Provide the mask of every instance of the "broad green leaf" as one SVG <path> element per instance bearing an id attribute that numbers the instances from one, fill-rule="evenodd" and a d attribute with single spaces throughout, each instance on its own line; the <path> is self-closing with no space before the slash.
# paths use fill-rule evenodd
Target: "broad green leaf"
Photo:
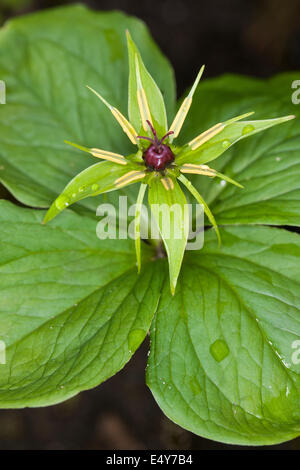
<path id="1" fill-rule="evenodd" d="M 266 130 L 276 125 L 281 124 L 294 118 L 294 115 L 271 119 L 234 122 L 228 124 L 224 123 L 224 129 L 198 148 L 194 150 L 190 149 L 177 157 L 177 163 L 182 164 L 186 163 L 201 164 L 207 163 L 217 158 L 233 145 L 241 140 Z"/>
<path id="2" fill-rule="evenodd" d="M 130 358 L 145 337 L 157 305 L 163 274 L 162 268 L 155 263 L 148 263 L 140 275 L 136 274 L 134 246 L 132 241 L 98 240 L 95 231 L 95 222 L 70 212 L 48 225 L 42 225 L 43 212 L 19 208 L 3 200 L 0 204 L 0 216 L 1 222 L 0 243 L 0 339 L 5 342 L 7 364 L 0 364 L 0 408 L 49 405 L 60 402 L 83 390 L 96 386 L 120 370 Z"/>
<path id="3" fill-rule="evenodd" d="M 300 434 L 300 271 L 300 236 L 281 229 L 262 227 L 230 227 L 222 230 L 222 247 L 217 251 L 213 231 L 207 231 L 204 249 L 200 252 L 187 253 L 184 261 L 175 296 L 171 298 L 165 285 L 151 332 L 152 343 L 147 374 L 147 381 L 159 405 L 169 418 L 189 430 L 204 437 L 224 442 L 245 445 L 273 444 L 294 438 Z"/>
<path id="4" fill-rule="evenodd" d="M 149 194 L 149 204 L 163 241 L 168 256 L 170 280 L 171 293 L 174 294 L 182 262 L 187 241 L 189 226 L 188 209 L 185 197 L 179 185 L 175 179 L 169 182 L 169 190 L 165 188 L 160 178 L 155 177 L 150 181 Z"/>
<path id="5" fill-rule="evenodd" d="M 134 127 L 141 136 L 147 133 L 151 135 L 151 131 L 145 120 L 149 119 L 158 133 L 158 137 L 162 138 L 167 131 L 167 116 L 163 96 L 158 86 L 146 68 L 139 52 L 131 37 L 130 32 L 127 31 L 129 60 L 129 76 L 128 99 L 128 112 L 130 120 Z M 143 110 L 141 113 L 141 107 Z"/>
<path id="6" fill-rule="evenodd" d="M 158 84 L 164 95 L 168 112 L 173 113 L 174 101 L 174 83 L 172 69 L 151 38 L 145 26 L 141 21 L 118 12 L 93 12 L 83 6 L 77 5 L 40 12 L 14 19 L 0 31 L 0 78 L 6 82 L 7 90 L 6 105 L 0 106 L 0 179 L 16 198 L 25 204 L 37 207 L 48 207 L 71 179 L 78 173 L 94 163 L 94 158 L 64 145 L 64 140 L 74 141 L 84 146 L 100 148 L 125 155 L 132 153 L 134 148 L 109 110 L 86 88 L 86 84 L 98 91 L 126 116 L 128 101 L 128 59 L 126 29 L 130 30 L 138 44 L 151 73 L 159 72 L 157 76 Z M 93 210 L 97 205 L 97 200 L 89 198 L 77 205 Z"/>
<path id="7" fill-rule="evenodd" d="M 193 177 L 192 181 L 210 206 L 218 224 L 278 224 L 300 225 L 300 118 L 299 107 L 293 104 L 291 98 L 293 91 L 291 85 L 298 77 L 298 73 L 287 73 L 269 80 L 261 80 L 231 75 L 201 82 L 194 96 L 194 101 L 187 119 L 189 126 L 185 125 L 179 137 L 183 143 L 190 141 L 203 129 L 208 129 L 216 123 L 250 110 L 255 111 L 255 119 L 274 118 L 285 115 L 296 115 L 295 119 L 275 127 L 236 144 L 210 165 L 245 186 L 243 190 L 232 187 L 224 182 L 200 176 Z"/>
<path id="8" fill-rule="evenodd" d="M 106 161 L 104 162 L 97 163 L 87 168 L 73 178 L 67 185 L 59 196 L 55 199 L 47 213 L 45 219 L 45 223 L 52 219 L 58 214 L 72 204 L 83 199 L 103 193 L 116 190 L 116 186 L 115 181 L 130 171 L 136 169 L 134 165 L 129 164 L 123 165 L 116 164 L 111 162 Z"/>

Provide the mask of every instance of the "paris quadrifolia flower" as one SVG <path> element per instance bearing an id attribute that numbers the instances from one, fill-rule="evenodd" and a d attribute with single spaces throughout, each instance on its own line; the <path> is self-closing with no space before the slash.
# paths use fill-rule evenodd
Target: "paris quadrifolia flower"
<path id="1" fill-rule="evenodd" d="M 235 117 L 203 130 L 189 142 L 182 146 L 176 145 L 176 141 L 192 103 L 193 97 L 204 70 L 202 66 L 191 89 L 182 103 L 170 126 L 168 126 L 164 99 L 156 83 L 145 67 L 140 54 L 128 31 L 127 33 L 129 60 L 129 91 L 128 110 L 129 120 L 112 104 L 96 91 L 88 87 L 102 102 L 108 109 L 137 149 L 135 154 L 125 155 L 97 148 L 89 148 L 66 141 L 70 145 L 82 150 L 103 161 L 90 166 L 72 179 L 52 205 L 45 216 L 44 222 L 48 222 L 68 206 L 86 197 L 95 196 L 134 184 L 140 185 L 135 212 L 135 240 L 138 270 L 141 265 L 140 223 L 141 215 L 141 208 L 147 186 L 149 191 L 148 198 L 150 208 L 158 225 L 168 258 L 171 290 L 174 293 L 187 241 L 189 224 L 187 211 L 174 212 L 172 222 L 177 229 L 177 237 L 172 236 L 172 230 L 167 236 L 164 232 L 164 225 L 156 207 L 165 204 L 170 207 L 175 204 L 183 208 L 188 204 L 182 186 L 186 188 L 203 208 L 209 222 L 215 230 L 220 243 L 220 234 L 214 217 L 203 198 L 185 175 L 204 175 L 210 178 L 218 178 L 242 188 L 242 186 L 228 176 L 220 173 L 206 164 L 218 157 L 239 140 L 293 118 L 295 116 L 287 116 L 275 119 L 259 120 L 245 120 L 252 112 Z"/>

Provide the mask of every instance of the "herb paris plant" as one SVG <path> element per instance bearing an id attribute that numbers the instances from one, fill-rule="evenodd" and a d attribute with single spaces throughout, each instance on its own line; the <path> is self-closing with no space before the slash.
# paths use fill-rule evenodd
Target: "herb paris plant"
<path id="1" fill-rule="evenodd" d="M 110 104 L 97 92 L 89 87 L 111 112 L 133 144 L 138 146 L 137 153 L 126 156 L 96 148 L 88 148 L 70 142 L 66 142 L 98 158 L 108 161 L 109 163 L 93 165 L 76 176 L 66 187 L 62 193 L 54 202 L 45 216 L 44 223 L 48 222 L 68 206 L 84 198 L 115 190 L 141 181 L 139 201 L 136 212 L 135 225 L 139 228 L 141 214 L 139 208 L 145 193 L 145 184 L 149 186 L 149 203 L 158 225 L 164 242 L 169 262 L 171 292 L 174 294 L 187 241 L 189 221 L 185 210 L 186 200 L 178 184 L 177 179 L 188 189 L 198 202 L 204 206 L 204 211 L 216 231 L 220 243 L 221 239 L 218 228 L 213 215 L 203 198 L 184 174 L 195 174 L 207 176 L 211 178 L 218 177 L 236 186 L 243 187 L 231 178 L 209 167 L 206 163 L 215 159 L 235 143 L 246 137 L 294 118 L 292 115 L 274 119 L 255 121 L 240 121 L 254 113 L 247 113 L 217 124 L 200 134 L 182 147 L 175 146 L 173 142 L 178 136 L 192 103 L 192 99 L 204 70 L 202 66 L 190 91 L 182 103 L 169 129 L 167 125 L 167 117 L 163 97 L 157 85 L 143 63 L 141 56 L 128 31 L 127 32 L 129 59 L 129 93 L 128 110 L 130 121 L 116 108 Z M 174 233 L 167 234 L 157 209 L 159 204 L 179 204 L 183 211 L 174 215 L 174 228 L 181 235 L 175 240 Z M 140 272 L 141 261 L 140 248 L 140 233 L 136 229 L 136 249 L 138 268 Z M 137 135 L 146 132 L 146 136 Z"/>
<path id="2" fill-rule="evenodd" d="M 64 139 L 81 142 L 91 149 L 99 146 L 126 158 L 126 166 L 107 161 L 93 165 L 96 174 L 81 185 L 110 184 L 130 171 L 129 165 L 138 163 L 148 178 L 157 172 L 147 170 L 143 155 L 152 142 L 138 138 L 139 161 L 134 161 L 132 144 L 105 106 L 97 106 L 85 83 L 89 84 L 125 114 L 128 101 L 128 73 L 125 29 L 129 29 L 140 48 L 146 65 L 162 91 L 169 123 L 173 122 L 175 101 L 172 69 L 151 38 L 143 23 L 118 12 L 93 12 L 79 5 L 17 18 L 0 31 L 0 78 L 7 83 L 7 104 L 0 107 L 0 180 L 7 188 L 26 208 L 4 201 L 0 201 L 0 340 L 6 344 L 6 364 L 0 364 L 0 408 L 20 408 L 52 405 L 98 385 L 119 371 L 130 359 L 150 331 L 151 342 L 147 370 L 147 383 L 160 407 L 169 418 L 185 428 L 204 437 L 229 443 L 257 445 L 274 444 L 300 435 L 300 383 L 299 342 L 300 243 L 298 234 L 265 225 L 300 226 L 300 119 L 293 120 L 224 149 L 222 141 L 239 139 L 247 122 L 233 122 L 189 156 L 189 165 L 204 165 L 222 153 L 213 163 L 215 170 L 239 181 L 245 189 L 220 183 L 220 179 L 180 171 L 179 148 L 194 151 L 185 145 L 203 130 L 254 109 L 259 119 L 300 113 L 290 100 L 291 83 L 299 78 L 299 72 L 283 74 L 268 80 L 229 75 L 203 81 L 195 91 L 186 123 L 175 141 L 173 133 L 163 141 L 172 151 L 179 176 L 186 176 L 212 209 L 222 237 L 222 244 L 218 250 L 214 230 L 206 230 L 204 249 L 185 254 L 175 294 L 171 296 L 165 260 L 156 259 L 153 247 L 144 244 L 142 270 L 137 275 L 134 243 L 129 240 L 99 240 L 95 235 L 95 210 L 103 196 L 82 199 L 62 215 L 43 226 L 44 211 L 72 177 L 94 163 L 93 156 L 63 144 Z M 156 140 L 149 126 L 144 131 L 138 105 L 135 60 L 132 55 L 129 119 L 137 135 Z M 156 110 L 162 110 L 160 95 L 146 92 L 153 83 L 140 73 L 155 132 L 159 141 L 170 130 L 169 125 L 159 127 L 160 117 L 151 110 L 151 98 L 157 98 Z M 160 201 L 161 195 L 179 197 L 183 192 L 175 179 L 174 190 L 166 189 L 160 180 L 174 167 L 158 171 L 152 201 Z M 136 183 L 119 189 L 131 202 L 140 201 L 148 185 L 143 183 L 141 191 Z M 105 196 L 110 203 L 118 193 L 111 191 Z M 121 400 L 126 387 L 116 392 Z"/>

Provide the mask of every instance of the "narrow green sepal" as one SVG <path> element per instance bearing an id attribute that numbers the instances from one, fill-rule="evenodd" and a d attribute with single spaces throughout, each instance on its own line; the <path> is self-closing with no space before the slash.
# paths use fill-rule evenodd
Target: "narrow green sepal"
<path id="1" fill-rule="evenodd" d="M 204 209 L 204 211 L 215 230 L 218 240 L 218 244 L 220 247 L 221 243 L 221 238 L 219 230 L 214 217 L 211 211 L 203 198 L 192 184 L 185 176 L 181 174 L 179 178 L 178 178 L 185 186 L 195 198 L 199 204 L 203 205 Z"/>
<path id="2" fill-rule="evenodd" d="M 129 78 L 128 101 L 128 113 L 130 121 L 139 134 L 140 136 L 151 131 L 147 128 L 143 127 L 143 122 L 138 99 L 145 98 L 150 112 L 150 119 L 160 138 L 167 132 L 167 116 L 163 97 L 161 92 L 155 81 L 146 68 L 142 59 L 140 53 L 131 36 L 127 29 L 127 39 L 129 59 Z"/>
<path id="3" fill-rule="evenodd" d="M 180 271 L 188 237 L 189 225 L 189 219 L 188 208 L 185 196 L 176 179 L 170 178 L 171 181 L 162 183 L 163 178 L 155 177 L 151 179 L 149 187 L 149 203 L 152 213 L 157 224 L 167 253 L 169 265 L 170 283 L 170 288 L 173 296 L 174 295 L 178 278 Z"/>
<path id="4" fill-rule="evenodd" d="M 135 219 L 134 223 L 135 233 L 135 247 L 136 251 L 137 263 L 138 273 L 140 273 L 141 267 L 141 238 L 140 229 L 141 213 L 142 205 L 145 193 L 147 186 L 147 184 L 142 183 L 139 191 L 135 209 Z"/>
<path id="5" fill-rule="evenodd" d="M 70 181 L 62 192 L 51 205 L 44 218 L 43 223 L 47 223 L 72 204 L 88 197 L 95 196 L 106 192 L 113 191 L 117 189 L 115 182 L 116 180 L 126 174 L 131 169 L 136 169 L 131 165 L 122 166 L 108 161 L 102 161 L 104 162 L 97 163 L 87 168 L 77 175 Z"/>

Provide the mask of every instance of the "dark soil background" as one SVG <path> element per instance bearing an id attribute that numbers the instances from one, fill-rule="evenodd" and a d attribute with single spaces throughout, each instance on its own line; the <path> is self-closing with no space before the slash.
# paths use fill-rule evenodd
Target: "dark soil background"
<path id="1" fill-rule="evenodd" d="M 82 2 L 97 10 L 119 9 L 142 19 L 146 22 L 154 38 L 162 50 L 171 61 L 175 70 L 179 96 L 183 92 L 202 63 L 206 63 L 206 77 L 232 72 L 261 77 L 267 77 L 285 70 L 300 70 L 300 0 L 212 0 L 208 1 L 196 0 L 88 0 Z M 47 408 L 0 411 L 0 449 L 131 449 L 201 449 L 228 450 L 249 448 L 225 445 L 204 439 L 182 429 L 170 421 L 161 413 L 145 383 L 144 378 L 148 345 L 147 340 L 126 367 L 109 381 L 62 404 Z M 71 1 L 41 0 L 0 0 L 0 24 L 12 16 L 58 5 L 76 3 Z M 300 450 L 300 439 L 276 446 L 268 447 L 263 449 Z M 7 193 L 0 187 L 0 196 L 8 197 Z"/>

